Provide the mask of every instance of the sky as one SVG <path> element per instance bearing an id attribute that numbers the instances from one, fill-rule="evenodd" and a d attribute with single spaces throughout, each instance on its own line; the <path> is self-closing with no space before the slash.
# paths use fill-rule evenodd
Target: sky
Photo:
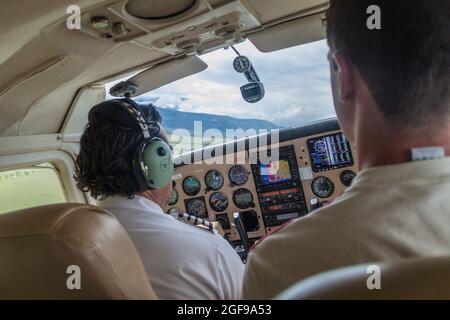
<path id="1" fill-rule="evenodd" d="M 236 55 L 232 49 L 221 50 L 200 56 L 208 65 L 208 69 L 200 73 L 190 76 L 138 97 L 139 100 L 148 100 L 162 108 L 175 108 L 180 111 L 226 115 L 238 118 L 257 119 L 267 120 L 283 127 L 296 126 L 309 122 L 329 117 L 335 116 L 332 99 L 327 58 L 328 47 L 325 40 L 312 43 L 271 53 L 260 53 L 249 40 L 236 46 L 242 55 L 247 56 L 251 61 L 265 87 L 266 94 L 263 100 L 255 104 L 246 103 L 241 96 L 240 87 L 247 82 L 243 74 L 237 73 L 233 68 L 232 64 Z"/>

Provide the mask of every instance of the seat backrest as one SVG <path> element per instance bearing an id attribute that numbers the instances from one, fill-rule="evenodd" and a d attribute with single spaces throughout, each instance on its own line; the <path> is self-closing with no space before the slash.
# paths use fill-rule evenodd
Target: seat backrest
<path id="1" fill-rule="evenodd" d="M 132 241 L 123 227 L 111 214 L 99 208 L 77 204 L 58 204 L 17 211 L 0 215 L 0 299 L 156 299 L 139 255 Z"/>
<path id="2" fill-rule="evenodd" d="M 298 283 L 276 298 L 283 300 L 294 300 L 327 299 L 333 300 L 346 299 L 444 299 L 450 299 L 450 257 L 426 257 L 415 259 L 408 259 L 397 262 L 361 265 L 339 269 L 310 277 Z M 372 266 L 379 266 L 378 270 Z M 379 274 L 378 284 L 376 278 Z"/>

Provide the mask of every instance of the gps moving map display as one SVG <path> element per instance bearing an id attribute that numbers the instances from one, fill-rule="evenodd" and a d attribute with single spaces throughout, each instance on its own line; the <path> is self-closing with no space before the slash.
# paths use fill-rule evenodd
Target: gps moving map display
<path id="1" fill-rule="evenodd" d="M 289 162 L 286 160 L 277 161 L 270 163 L 266 164 L 260 163 L 260 171 L 261 181 L 263 185 L 267 185 L 281 183 L 290 181 L 292 178 L 290 170 Z"/>
<path id="2" fill-rule="evenodd" d="M 354 162 L 352 156 L 349 143 L 342 133 L 340 133 L 311 139 L 307 141 L 307 143 L 313 172 L 319 172 L 331 170 L 349 166 L 352 166 Z"/>
<path id="3" fill-rule="evenodd" d="M 279 148 L 279 157 L 268 163 L 264 163 L 258 160 L 256 164 L 251 165 L 258 198 L 266 227 L 271 227 L 281 225 L 290 219 L 297 218 L 306 214 L 308 210 L 306 205 L 299 173 L 294 147 L 292 145 Z"/>

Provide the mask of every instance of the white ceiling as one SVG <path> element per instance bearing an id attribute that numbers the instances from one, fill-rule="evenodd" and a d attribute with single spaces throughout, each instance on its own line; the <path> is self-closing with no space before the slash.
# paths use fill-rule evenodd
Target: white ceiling
<path id="1" fill-rule="evenodd" d="M 7 1 L 1 0 L 0 5 L 0 107 L 0 135 L 7 136 L 58 133 L 78 89 L 89 84 L 97 83 L 134 69 L 138 70 L 157 61 L 170 59 L 178 40 L 164 48 L 156 46 L 155 35 L 165 36 L 174 34 L 184 41 L 191 36 L 184 28 L 186 24 L 203 25 L 213 16 L 218 22 L 223 20 L 219 14 L 223 14 L 231 21 L 244 21 L 239 32 L 244 35 L 249 34 L 250 40 L 262 51 L 270 51 L 311 41 L 323 36 L 323 28 L 320 23 L 320 17 L 312 14 L 323 12 L 326 0 L 247 0 L 237 1 L 215 0 L 198 0 L 199 4 L 188 13 L 165 21 L 151 24 L 123 15 L 121 9 L 128 0 L 78 0 L 81 9 L 83 25 L 82 30 L 69 30 L 66 26 L 66 8 L 72 4 L 73 0 L 31 0 Z M 113 21 L 123 21 L 131 31 L 125 36 L 114 36 L 105 40 L 89 24 L 91 17 L 99 14 L 106 15 Z M 198 47 L 205 48 L 223 45 L 227 38 L 221 38 L 212 33 L 208 36 L 201 35 L 203 43 Z M 240 8 L 238 13 L 233 13 L 234 8 Z M 175 55 L 184 55 L 182 50 Z M 153 0 L 154 3 L 166 0 Z M 158 30 L 149 30 L 158 26 Z"/>

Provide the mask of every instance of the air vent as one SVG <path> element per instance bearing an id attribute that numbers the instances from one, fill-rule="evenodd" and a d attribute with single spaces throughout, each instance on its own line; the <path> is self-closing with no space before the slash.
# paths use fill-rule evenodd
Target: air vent
<path id="1" fill-rule="evenodd" d="M 195 5 L 197 0 L 131 0 L 126 3 L 125 9 L 129 14 L 135 17 L 143 19 L 154 20 L 165 19 L 180 15 L 191 9 Z"/>

